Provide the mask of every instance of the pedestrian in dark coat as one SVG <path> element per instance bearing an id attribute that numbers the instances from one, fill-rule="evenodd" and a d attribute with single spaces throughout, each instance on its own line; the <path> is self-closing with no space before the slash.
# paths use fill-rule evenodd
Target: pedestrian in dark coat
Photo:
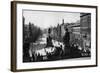
<path id="1" fill-rule="evenodd" d="M 66 30 L 65 35 L 63 38 L 63 42 L 66 47 L 70 46 L 69 45 L 70 37 L 70 33 L 68 32 L 68 28 L 64 29 Z"/>
<path id="2" fill-rule="evenodd" d="M 64 53 L 66 57 L 70 57 L 70 34 L 68 30 L 68 28 L 66 28 L 65 31 L 66 31 L 64 37 L 63 38 L 63 42 L 65 46 L 64 49 L 65 47 L 65 53 Z"/>

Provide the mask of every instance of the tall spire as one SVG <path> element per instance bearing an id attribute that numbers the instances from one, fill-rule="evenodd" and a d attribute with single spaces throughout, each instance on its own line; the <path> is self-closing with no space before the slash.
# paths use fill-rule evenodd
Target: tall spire
<path id="1" fill-rule="evenodd" d="M 64 19 L 62 19 L 62 24 L 64 24 Z"/>

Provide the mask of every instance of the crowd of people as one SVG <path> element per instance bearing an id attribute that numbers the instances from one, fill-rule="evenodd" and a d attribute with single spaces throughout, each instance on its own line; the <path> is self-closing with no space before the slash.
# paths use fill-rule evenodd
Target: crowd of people
<path id="1" fill-rule="evenodd" d="M 58 40 L 56 46 L 54 40 L 54 38 L 53 40 L 51 33 L 52 31 L 49 27 L 48 31 L 48 35 L 46 39 L 46 46 L 40 50 L 36 50 L 33 52 L 32 50 L 33 48 L 30 50 L 29 51 L 30 45 L 31 44 L 27 43 L 24 45 L 24 51 L 23 49 L 24 53 L 24 58 L 28 57 L 29 56 L 30 57 L 31 55 L 31 61 L 36 61 L 49 60 L 64 59 L 71 58 L 75 58 L 84 56 L 84 54 L 86 54 L 87 53 L 90 57 L 90 49 L 87 48 L 90 48 L 90 42 L 88 41 L 87 43 L 87 36 L 85 35 L 83 39 L 84 39 L 83 46 L 83 48 L 81 47 L 77 44 L 70 44 L 70 31 L 69 33 L 68 28 L 65 28 L 65 35 L 63 36 L 63 40 L 62 44 L 59 44 Z"/>

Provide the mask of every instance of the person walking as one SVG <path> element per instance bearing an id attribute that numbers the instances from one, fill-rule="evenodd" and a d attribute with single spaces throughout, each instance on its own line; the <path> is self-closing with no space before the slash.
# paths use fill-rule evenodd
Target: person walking
<path id="1" fill-rule="evenodd" d="M 63 38 L 63 42 L 65 47 L 65 53 L 64 53 L 66 57 L 70 57 L 70 34 L 67 27 L 66 29 L 65 27 L 65 34 Z"/>

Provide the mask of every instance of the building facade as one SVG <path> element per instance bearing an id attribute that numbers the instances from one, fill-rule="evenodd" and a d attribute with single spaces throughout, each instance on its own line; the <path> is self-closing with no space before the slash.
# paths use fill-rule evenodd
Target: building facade
<path id="1" fill-rule="evenodd" d="M 89 48 L 91 48 L 91 14 L 89 13 L 81 13 L 80 16 L 80 22 L 81 26 L 80 24 L 81 29 L 82 43 L 83 48 L 84 46 L 83 42 L 84 44 L 84 40 L 88 41 L 87 42 L 85 42 L 89 44 Z"/>
<path id="2" fill-rule="evenodd" d="M 84 34 L 82 35 L 86 34 L 90 35 L 91 33 L 91 14 L 89 13 L 81 13 L 80 16 L 81 22 L 80 20 L 81 26 L 81 34 Z"/>

